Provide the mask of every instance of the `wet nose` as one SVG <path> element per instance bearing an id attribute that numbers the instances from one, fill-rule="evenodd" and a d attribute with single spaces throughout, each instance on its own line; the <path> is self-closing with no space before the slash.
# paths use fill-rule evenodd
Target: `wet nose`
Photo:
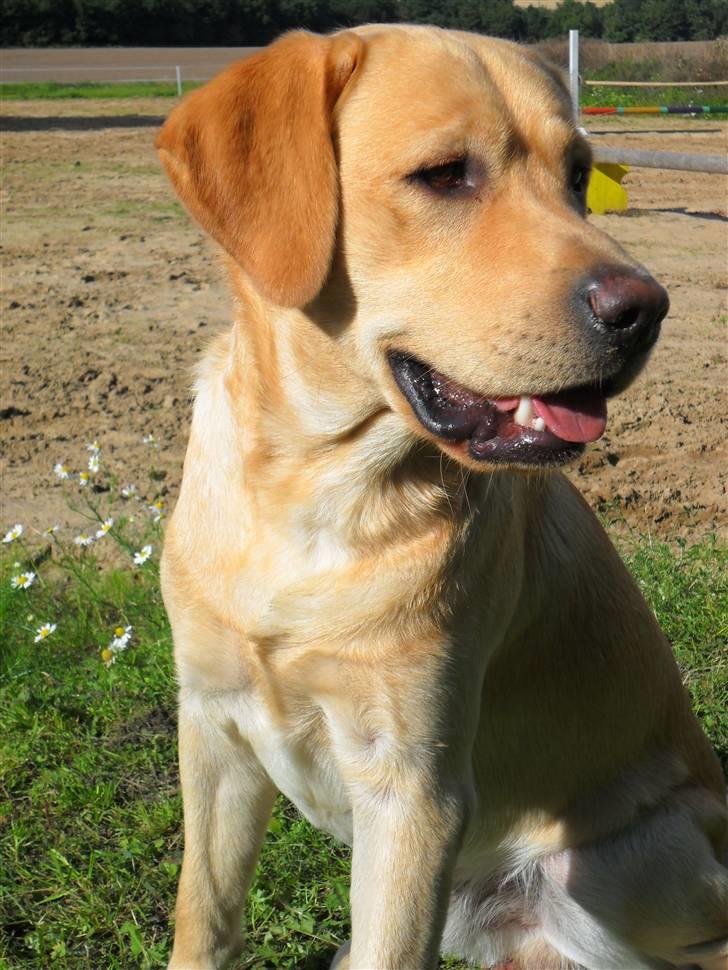
<path id="1" fill-rule="evenodd" d="M 605 268 L 593 275 L 586 285 L 584 294 L 590 311 L 591 323 L 614 346 L 629 352 L 645 352 L 651 348 L 659 335 L 661 323 L 669 310 L 669 299 L 666 290 L 647 274 L 641 274 L 629 268 L 616 266 Z"/>

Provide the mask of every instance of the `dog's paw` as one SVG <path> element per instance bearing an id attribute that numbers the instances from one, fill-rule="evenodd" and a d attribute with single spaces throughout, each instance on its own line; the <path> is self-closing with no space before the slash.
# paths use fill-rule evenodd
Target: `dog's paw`
<path id="1" fill-rule="evenodd" d="M 340 947 L 335 955 L 331 965 L 330 970 L 348 970 L 349 966 L 349 955 L 351 947 L 351 940 L 349 940 Z"/>

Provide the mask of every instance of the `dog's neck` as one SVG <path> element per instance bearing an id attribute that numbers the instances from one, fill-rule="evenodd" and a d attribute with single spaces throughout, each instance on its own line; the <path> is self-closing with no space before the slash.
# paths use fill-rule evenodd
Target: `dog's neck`
<path id="1" fill-rule="evenodd" d="M 472 514 L 475 496 L 480 504 L 483 482 L 474 481 L 469 473 L 434 446 L 418 440 L 390 408 L 375 383 L 356 370 L 347 334 L 325 329 L 304 310 L 272 307 L 250 290 L 237 285 L 240 311 L 229 343 L 225 385 L 241 439 L 246 493 L 256 497 L 258 509 L 273 504 L 276 493 L 289 499 L 296 495 L 310 511 L 310 528 L 334 529 L 343 543 L 360 548 L 418 534 L 448 521 L 451 527 L 459 529 Z M 500 490 L 499 476 L 484 488 L 495 499 Z"/>
<path id="2" fill-rule="evenodd" d="M 527 506 L 515 493 L 530 486 L 524 475 L 512 472 L 472 476 L 433 446 L 419 440 L 369 383 L 347 370 L 342 346 L 302 311 L 272 309 L 255 296 L 245 295 L 232 330 L 215 340 L 198 371 L 197 394 L 181 494 L 167 534 L 166 558 L 187 561 L 189 548 L 195 548 L 195 569 L 209 578 L 208 595 L 226 621 L 251 636 L 291 639 L 311 633 L 302 629 L 314 603 L 323 637 L 328 616 L 336 636 L 343 635 L 340 625 L 356 627 L 360 613 L 373 621 L 361 591 L 386 585 L 380 596 L 382 608 L 418 601 L 422 608 L 408 613 L 414 623 L 417 613 L 430 618 L 453 604 L 440 593 L 454 567 L 458 589 L 478 580 L 487 562 L 502 564 L 503 571 L 518 577 L 527 523 L 513 511 Z M 517 598 L 518 581 L 510 591 Z"/>

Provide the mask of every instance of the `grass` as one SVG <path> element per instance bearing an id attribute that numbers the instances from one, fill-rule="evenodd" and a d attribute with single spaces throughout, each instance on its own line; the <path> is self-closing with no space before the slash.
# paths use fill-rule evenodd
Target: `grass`
<path id="1" fill-rule="evenodd" d="M 609 81 L 604 81 L 603 85 L 592 87 L 583 86 L 581 92 L 581 107 L 677 105 L 682 106 L 711 106 L 711 113 L 728 113 L 728 105 L 725 88 L 711 87 L 708 83 L 698 88 L 669 87 L 641 88 L 628 89 L 610 86 Z"/>
<path id="2" fill-rule="evenodd" d="M 162 222 L 186 219 L 186 213 L 180 204 L 175 201 L 167 201 L 131 200 L 123 199 L 115 202 L 111 205 L 98 210 L 98 215 L 115 219 L 119 224 L 123 224 L 125 220 L 131 219 L 135 220 L 145 215 L 153 222 Z M 48 210 L 44 207 L 44 212 Z"/>
<path id="3" fill-rule="evenodd" d="M 674 548 L 666 544 L 642 540 L 625 549 L 625 559 L 672 645 L 696 712 L 722 763 L 724 774 L 728 776 L 728 552 L 713 538 L 690 546 L 681 544 Z"/>
<path id="4" fill-rule="evenodd" d="M 175 97 L 177 92 L 176 84 L 165 82 L 133 82 L 108 84 L 94 83 L 65 84 L 53 82 L 0 84 L 0 100 L 13 101 L 31 100 L 140 98 L 149 97 Z M 584 86 L 582 90 L 582 105 L 587 106 L 639 106 L 659 104 L 668 105 L 709 105 L 723 113 L 728 113 L 724 89 L 713 87 L 707 82 L 702 88 L 648 88 L 627 90 L 608 86 L 610 78 L 601 86 L 594 88 Z M 200 82 L 183 82 L 183 91 L 186 92 L 200 86 Z"/>
<path id="5" fill-rule="evenodd" d="M 88 82 L 76 83 L 46 82 L 18 83 L 5 83 L 0 86 L 0 101 L 31 100 L 143 98 L 148 97 L 177 97 L 177 87 L 175 82 L 131 82 L 97 83 Z M 183 93 L 198 87 L 201 82 L 182 82 Z"/>
<path id="6" fill-rule="evenodd" d="M 75 547 L 70 529 L 24 541 L 30 533 L 1 547 L 0 578 L 0 732 L 3 738 L 0 762 L 0 967 L 126 970 L 164 966 L 171 935 L 169 922 L 181 860 L 181 813 L 175 751 L 175 696 L 170 634 L 158 587 L 157 555 L 161 538 L 154 520 L 155 479 L 151 475 L 144 500 L 122 499 L 117 484 L 102 468 L 81 493 L 74 478 L 66 483 L 90 534 L 113 511 L 114 526 L 86 550 Z M 310 826 L 281 798 L 272 819 L 247 911 L 248 941 L 240 967 L 324 969 L 338 944 L 348 936 L 348 852 Z M 690 547 L 636 540 L 623 549 L 628 563 L 674 645 L 698 714 L 724 765 L 728 763 L 728 658 L 725 651 L 728 610 L 728 557 L 715 541 L 708 539 Z M 103 659 L 115 628 L 132 627 L 131 641 L 107 666 Z M 37 577 L 28 589 L 12 589 L 10 579 L 22 570 L 33 570 Z M 133 554 L 146 542 L 155 550 L 143 565 L 132 566 Z M 56 623 L 56 631 L 35 644 L 36 631 L 44 622 Z"/>

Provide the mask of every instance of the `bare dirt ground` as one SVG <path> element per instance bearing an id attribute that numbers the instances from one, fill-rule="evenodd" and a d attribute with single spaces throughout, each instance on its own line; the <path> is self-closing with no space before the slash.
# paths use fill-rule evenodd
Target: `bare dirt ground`
<path id="1" fill-rule="evenodd" d="M 172 502 L 179 482 L 190 415 L 191 368 L 213 334 L 230 322 L 232 307 L 213 247 L 175 201 L 155 159 L 152 125 L 173 107 L 169 99 L 116 102 L 22 102 L 5 104 L 6 130 L 14 118 L 33 119 L 28 130 L 2 132 L 4 223 L 2 247 L 0 418 L 3 446 L 1 528 L 18 521 L 41 528 L 69 519 L 63 491 L 51 470 L 57 461 L 81 469 L 86 462 L 85 443 L 99 437 L 105 462 L 125 481 L 136 481 L 154 464 L 160 491 Z M 626 179 L 632 209 L 628 215 L 604 215 L 594 220 L 646 263 L 671 292 L 672 310 L 648 370 L 626 394 L 611 405 L 608 432 L 569 473 L 591 502 L 626 528 L 670 538 L 698 538 L 710 531 L 728 535 L 726 369 L 728 308 L 726 178 L 716 176 L 634 169 Z M 714 154 L 725 153 L 728 124 L 712 120 L 636 118 L 592 123 L 596 138 L 609 145 L 627 139 L 632 147 Z M 154 451 L 141 439 L 153 432 L 160 446 Z M 52 119 L 61 116 L 67 128 L 53 131 Z"/>

